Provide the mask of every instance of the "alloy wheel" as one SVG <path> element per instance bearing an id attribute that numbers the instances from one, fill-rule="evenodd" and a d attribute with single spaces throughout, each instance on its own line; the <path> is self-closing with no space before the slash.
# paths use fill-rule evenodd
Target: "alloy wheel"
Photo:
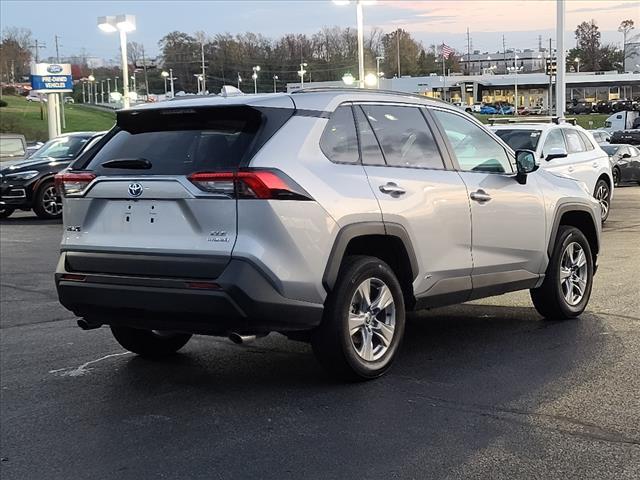
<path id="1" fill-rule="evenodd" d="M 48 215 L 52 216 L 56 216 L 60 214 L 62 210 L 62 202 L 60 198 L 54 185 L 46 186 L 42 196 L 42 205 L 44 210 Z"/>
<path id="2" fill-rule="evenodd" d="M 599 184 L 594 195 L 595 199 L 599 201 L 601 208 L 601 216 L 603 219 L 607 216 L 609 209 L 609 188 L 604 182 Z"/>
<path id="3" fill-rule="evenodd" d="M 567 303 L 571 306 L 577 305 L 583 298 L 587 287 L 588 273 L 587 259 L 584 250 L 580 244 L 576 242 L 571 242 L 565 249 L 562 255 L 560 266 L 560 282 L 563 295 Z"/>
<path id="4" fill-rule="evenodd" d="M 369 362 L 378 360 L 385 354 L 391 345 L 394 336 L 396 320 L 396 310 L 391 290 L 383 281 L 377 278 L 368 278 L 361 283 L 356 290 L 351 300 L 348 321 L 349 334 L 352 345 L 359 357 Z"/>

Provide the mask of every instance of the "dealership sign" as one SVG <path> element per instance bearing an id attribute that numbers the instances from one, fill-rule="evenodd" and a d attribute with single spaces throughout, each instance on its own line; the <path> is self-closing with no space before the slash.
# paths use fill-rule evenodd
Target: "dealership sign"
<path id="1" fill-rule="evenodd" d="M 73 90 L 73 83 L 70 64 L 56 64 L 41 63 L 32 65 L 31 72 L 31 84 L 32 90 L 41 93 L 70 92 Z"/>

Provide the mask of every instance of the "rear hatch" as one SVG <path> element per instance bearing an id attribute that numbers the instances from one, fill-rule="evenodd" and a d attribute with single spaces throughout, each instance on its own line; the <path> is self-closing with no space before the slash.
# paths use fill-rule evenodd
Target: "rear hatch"
<path id="1" fill-rule="evenodd" d="M 65 197 L 64 217 L 65 231 L 62 248 L 66 252 L 67 268 L 71 271 L 151 276 L 214 278 L 220 274 L 230 259 L 237 233 L 237 187 L 235 177 L 261 147 L 293 114 L 293 109 L 241 105 L 179 108 L 172 107 L 122 111 L 118 113 L 116 126 L 97 147 L 76 162 L 73 171 L 62 173 L 57 179 L 58 187 Z"/>

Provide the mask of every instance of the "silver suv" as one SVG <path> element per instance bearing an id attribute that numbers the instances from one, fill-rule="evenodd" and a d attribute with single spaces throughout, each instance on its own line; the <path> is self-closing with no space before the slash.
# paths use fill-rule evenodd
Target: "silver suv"
<path id="1" fill-rule="evenodd" d="M 74 169 L 57 176 L 57 185 L 64 198 L 64 235 L 55 279 L 61 303 L 81 318 L 79 325 L 87 330 L 107 324 L 122 347 L 144 356 L 157 357 L 173 353 L 185 345 L 192 334 L 228 336 L 237 341 L 275 331 L 293 339 L 309 341 L 323 365 L 345 378 L 369 380 L 388 370 L 403 338 L 406 311 L 447 305 L 528 288 L 536 308 L 546 318 L 562 319 L 581 315 L 589 300 L 600 242 L 600 205 L 580 182 L 537 168 L 532 151 L 514 151 L 470 116 L 446 104 L 416 96 L 376 91 L 323 89 L 284 94 L 194 98 L 141 106 L 117 112 L 117 125 L 91 150 L 75 161 Z"/>

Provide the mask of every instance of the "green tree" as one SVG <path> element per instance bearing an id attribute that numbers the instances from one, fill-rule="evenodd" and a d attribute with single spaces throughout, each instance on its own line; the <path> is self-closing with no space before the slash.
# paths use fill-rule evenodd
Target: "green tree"
<path id="1" fill-rule="evenodd" d="M 407 75 L 415 75 L 418 71 L 418 57 L 423 49 L 420 43 L 413 39 L 410 33 L 402 29 L 398 29 L 382 37 L 382 44 L 385 54 L 385 58 L 383 66 L 384 71 L 387 77 L 390 77 L 398 74 L 398 45 L 400 54 L 400 76 Z"/>
<path id="2" fill-rule="evenodd" d="M 600 64 L 602 55 L 600 43 L 601 34 L 595 20 L 592 19 L 590 22 L 583 22 L 579 24 L 575 31 L 575 37 L 577 41 L 576 50 L 580 51 L 580 68 L 584 71 L 596 71 L 600 69 Z"/>

